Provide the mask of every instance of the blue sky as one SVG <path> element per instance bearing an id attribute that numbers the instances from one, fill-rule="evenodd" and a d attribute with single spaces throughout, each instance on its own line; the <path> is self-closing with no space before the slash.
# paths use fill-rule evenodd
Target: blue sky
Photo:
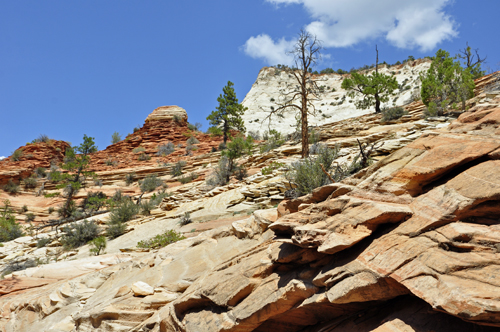
<path id="1" fill-rule="evenodd" d="M 284 53 L 302 27 L 318 35 L 325 46 L 323 60 L 317 70 L 327 67 L 348 69 L 374 63 L 374 46 L 378 44 L 380 61 L 392 63 L 412 55 L 416 58 L 434 54 L 440 47 L 455 55 L 466 43 L 480 50 L 480 55 L 488 57 L 486 65 L 493 70 L 500 70 L 500 49 L 497 14 L 500 8 L 499 0 L 466 1 L 436 0 L 219 0 L 149 1 L 129 0 L 82 0 L 78 1 L 56 0 L 0 0 L 0 107 L 1 111 L 0 156 L 9 156 L 15 149 L 43 134 L 80 145 L 84 134 L 94 137 L 100 150 L 110 144 L 112 133 L 116 131 L 124 136 L 140 124 L 154 108 L 164 105 L 177 105 L 187 109 L 190 123 L 201 122 L 205 131 L 208 125 L 206 117 L 217 105 L 217 98 L 228 80 L 234 82 L 238 98 L 242 101 L 263 66 L 290 61 Z"/>

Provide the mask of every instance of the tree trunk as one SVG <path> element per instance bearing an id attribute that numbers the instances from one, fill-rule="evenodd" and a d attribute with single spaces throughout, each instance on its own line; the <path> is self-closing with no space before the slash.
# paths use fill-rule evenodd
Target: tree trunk
<path id="1" fill-rule="evenodd" d="M 301 157 L 306 159 L 309 155 L 308 136 L 308 132 L 307 111 L 307 101 L 305 96 L 303 96 L 302 99 L 301 121 L 302 127 L 301 126 L 302 141 L 302 153 Z"/>
<path id="2" fill-rule="evenodd" d="M 225 146 L 228 138 L 228 135 L 227 134 L 229 129 L 225 121 L 223 128 L 223 142 Z"/>
<path id="3" fill-rule="evenodd" d="M 375 105 L 375 109 L 376 113 L 380 113 L 381 111 L 380 106 L 381 102 L 380 104 L 380 99 L 378 93 L 376 93 L 375 96 L 375 101 L 376 101 Z"/>

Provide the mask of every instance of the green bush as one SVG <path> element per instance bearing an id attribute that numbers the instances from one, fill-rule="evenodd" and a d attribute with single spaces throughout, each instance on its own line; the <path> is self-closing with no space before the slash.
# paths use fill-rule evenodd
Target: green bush
<path id="1" fill-rule="evenodd" d="M 166 143 L 168 144 L 159 145 L 157 155 L 160 156 L 165 156 L 170 154 L 174 152 L 175 150 L 175 145 L 171 142 Z"/>
<path id="2" fill-rule="evenodd" d="M 148 240 L 138 242 L 137 247 L 142 248 L 149 248 L 154 249 L 163 247 L 175 242 L 185 239 L 185 238 L 182 234 L 177 232 L 173 230 L 170 230 L 162 234 L 154 237 Z"/>
<path id="3" fill-rule="evenodd" d="M 48 212 L 50 214 L 52 214 L 55 210 L 55 208 L 53 207 L 49 207 Z"/>
<path id="4" fill-rule="evenodd" d="M 132 184 L 135 180 L 136 174 L 134 173 L 130 173 L 125 176 L 125 181 L 127 185 L 128 186 Z"/>
<path id="5" fill-rule="evenodd" d="M 258 131 L 248 131 L 247 136 L 252 137 L 253 140 L 259 140 L 261 139 L 260 134 L 260 132 Z"/>
<path id="6" fill-rule="evenodd" d="M 39 137 L 33 140 L 32 143 L 41 143 L 39 142 L 49 143 L 51 140 L 48 135 L 42 134 L 40 134 Z"/>
<path id="7" fill-rule="evenodd" d="M 178 180 L 181 184 L 185 184 L 191 182 L 197 178 L 198 178 L 198 175 L 195 173 L 191 173 L 191 174 L 183 176 L 178 178 Z"/>
<path id="8" fill-rule="evenodd" d="M 35 169 L 35 173 L 34 173 L 37 177 L 44 178 L 47 176 L 46 169 L 42 167 L 38 167 Z"/>
<path id="9" fill-rule="evenodd" d="M 269 133 L 265 132 L 263 137 L 266 142 L 263 146 L 260 147 L 260 153 L 265 153 L 277 148 L 285 143 L 285 140 L 279 132 L 273 129 L 269 131 Z"/>
<path id="10" fill-rule="evenodd" d="M 167 197 L 170 195 L 165 190 L 161 191 L 158 191 L 158 196 L 155 192 L 151 197 L 150 202 L 155 206 L 157 206 L 162 202 L 163 198 Z"/>
<path id="11" fill-rule="evenodd" d="M 142 201 L 140 205 L 139 204 L 141 214 L 146 216 L 151 214 L 151 212 L 155 207 L 151 201 L 152 200 L 145 200 L 143 201 Z"/>
<path id="12" fill-rule="evenodd" d="M 191 136 L 186 142 L 187 145 L 199 144 L 201 142 L 193 136 Z"/>
<path id="13" fill-rule="evenodd" d="M 32 176 L 24 179 L 23 178 L 23 183 L 25 188 L 36 188 L 37 184 L 37 178 Z"/>
<path id="14" fill-rule="evenodd" d="M 151 159 L 152 158 L 148 155 L 144 153 L 141 153 L 138 158 L 139 161 L 146 161 Z"/>
<path id="15" fill-rule="evenodd" d="M 109 216 L 108 227 L 106 231 L 107 235 L 111 238 L 115 238 L 121 235 L 125 232 L 126 225 L 125 223 L 133 218 L 139 211 L 139 206 L 135 204 L 132 200 L 128 199 L 123 199 L 120 203 L 113 207 L 111 211 Z"/>
<path id="16" fill-rule="evenodd" d="M 192 218 L 191 220 L 190 214 L 189 212 L 185 212 L 183 216 L 181 216 L 179 223 L 182 226 L 186 225 L 190 223 L 192 223 Z"/>
<path id="17" fill-rule="evenodd" d="M 27 213 L 26 216 L 25 222 L 28 223 L 30 223 L 34 221 L 35 219 L 35 215 L 32 213 Z"/>
<path id="18" fill-rule="evenodd" d="M 395 107 L 382 109 L 382 121 L 388 121 L 398 119 L 402 117 L 402 116 L 407 114 L 409 113 L 403 109 L 405 108 L 398 106 Z"/>
<path id="19" fill-rule="evenodd" d="M 337 157 L 338 153 L 338 149 L 332 150 L 325 146 L 321 146 L 318 151 L 316 158 L 311 157 L 303 159 L 292 164 L 290 169 L 285 174 L 287 180 L 297 185 L 295 191 L 298 197 L 312 192 L 313 189 L 331 183 L 329 177 L 322 171 L 321 164 L 328 173 L 332 170 L 332 163 Z"/>
<path id="20" fill-rule="evenodd" d="M 106 247 L 107 242 L 105 237 L 103 236 L 99 236 L 89 242 L 90 247 L 89 251 L 96 256 L 97 256 L 102 253 L 104 253 L 104 250 Z"/>
<path id="21" fill-rule="evenodd" d="M 36 243 L 37 248 L 41 248 L 44 247 L 52 241 L 50 238 L 41 238 L 37 240 L 37 245 Z"/>
<path id="22" fill-rule="evenodd" d="M 133 132 L 134 133 L 138 132 L 140 130 L 140 126 L 136 126 L 138 127 L 134 127 Z"/>
<path id="23" fill-rule="evenodd" d="M 154 190 L 158 187 L 162 185 L 162 180 L 156 177 L 158 176 L 154 175 L 149 175 L 141 181 L 139 181 L 141 192 L 150 192 Z"/>
<path id="24" fill-rule="evenodd" d="M 46 198 L 50 198 L 57 197 L 61 194 L 59 192 L 55 192 L 53 193 L 45 194 L 44 197 Z"/>
<path id="25" fill-rule="evenodd" d="M 23 205 L 21 209 L 22 213 L 24 213 L 28 211 L 28 209 L 27 205 Z"/>
<path id="26" fill-rule="evenodd" d="M 12 161 L 19 161 L 22 156 L 23 156 L 23 152 L 22 148 L 20 148 L 16 150 L 12 153 L 11 158 Z"/>
<path id="27" fill-rule="evenodd" d="M 99 233 L 99 229 L 97 225 L 94 221 L 90 221 L 86 219 L 79 223 L 74 223 L 63 228 L 64 233 L 61 238 L 61 242 L 66 249 L 70 249 L 79 247 L 83 245 L 97 237 Z"/>
<path id="28" fill-rule="evenodd" d="M 115 166 L 117 165 L 117 161 L 114 161 L 110 159 L 109 159 L 105 161 L 105 164 L 108 166 Z"/>
<path id="29" fill-rule="evenodd" d="M 218 164 L 213 170 L 213 171 L 206 181 L 207 185 L 214 187 L 221 186 L 222 186 L 228 183 L 228 179 L 231 173 L 229 169 L 229 158 L 226 156 L 222 156 L 218 163 Z"/>
<path id="30" fill-rule="evenodd" d="M 272 174 L 273 171 L 285 166 L 287 166 L 283 163 L 281 163 L 273 161 L 270 165 L 261 169 L 261 173 L 264 175 Z"/>
<path id="31" fill-rule="evenodd" d="M 10 200 L 4 200 L 3 202 L 4 206 L 0 210 L 0 242 L 4 242 L 13 240 L 24 235 L 22 229 L 21 225 L 17 223 L 13 214 L 10 204 Z"/>
<path id="32" fill-rule="evenodd" d="M 176 123 L 180 123 L 181 121 L 181 117 L 177 115 L 175 115 L 174 114 L 173 119 Z"/>
<path id="33" fill-rule="evenodd" d="M 88 192 L 87 195 L 82 202 L 81 201 L 80 207 L 85 211 L 93 212 L 98 211 L 106 205 L 106 204 L 107 197 L 103 192 L 100 191 L 96 192 Z"/>
<path id="34" fill-rule="evenodd" d="M 115 144 L 121 141 L 122 140 L 121 135 L 117 132 L 115 131 L 112 135 L 111 143 L 114 144 Z"/>
<path id="35" fill-rule="evenodd" d="M 218 150 L 221 151 L 225 150 L 226 148 L 226 144 L 223 142 L 221 142 L 218 147 Z"/>
<path id="36" fill-rule="evenodd" d="M 15 194 L 19 192 L 19 185 L 18 185 L 11 180 L 13 179 L 9 179 L 8 183 L 3 187 L 4 191 L 5 191 L 11 194 Z"/>
<path id="37" fill-rule="evenodd" d="M 182 169 L 186 164 L 186 162 L 184 161 L 177 161 L 179 162 L 175 163 L 171 170 L 171 174 L 174 178 L 175 177 L 179 176 L 183 174 Z"/>

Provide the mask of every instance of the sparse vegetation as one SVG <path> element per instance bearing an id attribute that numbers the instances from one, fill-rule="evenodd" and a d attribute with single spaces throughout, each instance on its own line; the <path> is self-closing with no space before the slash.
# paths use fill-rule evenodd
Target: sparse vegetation
<path id="1" fill-rule="evenodd" d="M 44 178 L 47 176 L 46 169 L 43 167 L 38 167 L 35 169 L 35 173 L 34 173 L 37 177 Z"/>
<path id="2" fill-rule="evenodd" d="M 145 151 L 145 148 L 140 146 L 135 148 L 131 151 L 134 153 L 143 152 Z"/>
<path id="3" fill-rule="evenodd" d="M 36 188 L 37 184 L 37 180 L 36 176 L 31 176 L 24 179 L 23 180 L 24 187 L 27 189 L 31 189 Z"/>
<path id="4" fill-rule="evenodd" d="M 198 175 L 195 173 L 191 173 L 191 174 L 179 177 L 178 180 L 181 184 L 185 184 L 191 182 L 197 178 L 198 178 Z"/>
<path id="5" fill-rule="evenodd" d="M 261 139 L 260 132 L 258 131 L 249 131 L 247 134 L 247 136 L 252 137 L 253 140 L 259 140 Z"/>
<path id="6" fill-rule="evenodd" d="M 229 170 L 229 160 L 227 156 L 222 156 L 219 161 L 217 166 L 213 169 L 213 171 L 206 181 L 207 185 L 214 187 L 221 186 L 227 184 L 227 182 L 231 174 Z"/>
<path id="7" fill-rule="evenodd" d="M 139 161 L 146 161 L 151 159 L 151 157 L 145 153 L 141 153 L 138 158 Z"/>
<path id="8" fill-rule="evenodd" d="M 0 242 L 4 242 L 13 240 L 24 235 L 22 229 L 21 225 L 17 223 L 13 214 L 9 200 L 4 200 L 3 202 L 4 206 L 0 210 Z"/>
<path id="9" fill-rule="evenodd" d="M 130 173 L 126 175 L 125 178 L 126 185 L 129 186 L 135 181 L 136 175 L 135 173 Z"/>
<path id="10" fill-rule="evenodd" d="M 49 193 L 44 195 L 45 198 L 50 198 L 57 197 L 61 194 L 59 192 L 55 192 L 53 193 Z"/>
<path id="11" fill-rule="evenodd" d="M 409 113 L 403 109 L 405 108 L 398 106 L 394 107 L 388 108 L 383 108 L 382 111 L 382 121 L 386 121 L 395 120 L 400 118 L 404 115 L 408 114 Z"/>
<path id="12" fill-rule="evenodd" d="M 42 238 L 39 238 L 37 241 L 37 245 L 36 243 L 37 248 L 41 248 L 44 247 L 52 241 L 50 238 L 46 237 Z"/>
<path id="13" fill-rule="evenodd" d="M 71 249 L 79 247 L 83 245 L 97 237 L 99 233 L 99 229 L 97 225 L 94 221 L 90 221 L 86 219 L 81 222 L 77 222 L 64 227 L 63 230 L 64 233 L 61 238 L 61 242 L 66 249 Z"/>
<path id="14" fill-rule="evenodd" d="M 141 214 L 146 216 L 151 214 L 151 212 L 155 207 L 155 206 L 151 200 L 144 200 L 140 203 L 139 208 L 140 206 L 140 212 Z"/>
<path id="15" fill-rule="evenodd" d="M 266 142 L 265 144 L 260 147 L 260 153 L 265 153 L 277 148 L 285 143 L 285 139 L 282 137 L 281 133 L 273 129 L 268 132 L 265 132 L 263 137 Z"/>
<path id="16" fill-rule="evenodd" d="M 105 249 L 107 244 L 106 237 L 104 236 L 99 236 L 94 239 L 90 241 L 89 240 L 90 250 L 89 248 L 90 253 L 95 255 L 96 256 L 101 255 L 99 254 L 104 253 L 104 249 Z"/>
<path id="17" fill-rule="evenodd" d="M 264 175 L 272 174 L 273 171 L 285 166 L 287 166 L 283 163 L 281 163 L 273 161 L 270 165 L 261 169 L 261 173 Z"/>
<path id="18" fill-rule="evenodd" d="M 27 213 L 26 216 L 25 222 L 28 223 L 30 223 L 34 221 L 35 219 L 35 215 L 32 213 Z"/>
<path id="19" fill-rule="evenodd" d="M 23 152 L 22 148 L 18 148 L 20 149 L 15 150 L 12 154 L 10 158 L 11 158 L 12 161 L 19 161 L 22 156 L 23 156 Z"/>
<path id="20" fill-rule="evenodd" d="M 191 220 L 190 214 L 189 212 L 185 212 L 183 216 L 181 216 L 179 223 L 182 226 L 192 223 L 192 218 Z"/>
<path id="21" fill-rule="evenodd" d="M 19 185 L 13 182 L 12 179 L 9 179 L 8 183 L 3 186 L 4 191 L 8 192 L 10 194 L 15 194 L 19 192 Z"/>
<path id="22" fill-rule="evenodd" d="M 172 243 L 185 239 L 185 238 L 182 234 L 177 232 L 173 230 L 169 230 L 163 234 L 158 235 L 148 240 L 138 242 L 137 247 L 142 248 L 146 248 L 155 249 L 159 248 L 164 247 Z"/>
<path id="23" fill-rule="evenodd" d="M 51 140 L 48 135 L 42 134 L 40 134 L 37 138 L 32 141 L 32 143 L 39 143 L 43 142 L 46 143 L 50 143 Z"/>
<path id="24" fill-rule="evenodd" d="M 173 165 L 171 170 L 171 174 L 174 178 L 175 177 L 179 176 L 183 174 L 182 170 L 186 163 L 185 161 L 179 161 Z"/>
<path id="25" fill-rule="evenodd" d="M 128 199 L 122 199 L 117 205 L 113 207 L 111 211 L 109 216 L 109 220 L 107 224 L 108 228 L 107 227 L 106 234 L 111 238 L 115 238 L 121 235 L 125 232 L 126 227 L 125 223 L 133 218 L 139 211 L 139 206 L 135 204 L 132 200 Z"/>
<path id="26" fill-rule="evenodd" d="M 87 195 L 81 203 L 80 206 L 83 210 L 83 211 L 87 211 L 91 214 L 98 211 L 106 205 L 107 196 L 103 193 L 103 192 L 100 191 L 96 192 L 88 192 Z"/>
<path id="27" fill-rule="evenodd" d="M 114 144 L 115 144 L 121 141 L 122 140 L 121 135 L 117 132 L 115 131 L 112 135 L 111 143 Z"/>
<path id="28" fill-rule="evenodd" d="M 191 136 L 186 142 L 187 145 L 199 144 L 201 142 L 193 136 Z"/>
<path id="29" fill-rule="evenodd" d="M 160 179 L 155 175 L 150 175 L 146 177 L 141 181 L 139 181 L 140 188 L 142 192 L 149 192 L 153 191 L 158 187 L 162 185 L 162 180 Z"/>
<path id="30" fill-rule="evenodd" d="M 169 155 L 175 151 L 175 145 L 171 142 L 166 143 L 168 144 L 159 145 L 157 155 L 160 156 L 165 156 Z"/>

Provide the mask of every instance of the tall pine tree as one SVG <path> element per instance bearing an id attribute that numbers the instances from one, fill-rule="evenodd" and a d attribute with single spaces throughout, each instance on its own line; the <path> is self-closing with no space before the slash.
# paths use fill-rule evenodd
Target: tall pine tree
<path id="1" fill-rule="evenodd" d="M 224 140 L 224 144 L 226 144 L 229 134 L 229 132 L 232 128 L 244 133 L 246 130 L 241 116 L 247 108 L 239 103 L 233 87 L 235 85 L 229 80 L 227 84 L 223 89 L 223 93 L 217 99 L 219 105 L 207 118 L 210 122 L 211 127 L 209 129 L 210 132 L 215 133 L 222 133 Z"/>

